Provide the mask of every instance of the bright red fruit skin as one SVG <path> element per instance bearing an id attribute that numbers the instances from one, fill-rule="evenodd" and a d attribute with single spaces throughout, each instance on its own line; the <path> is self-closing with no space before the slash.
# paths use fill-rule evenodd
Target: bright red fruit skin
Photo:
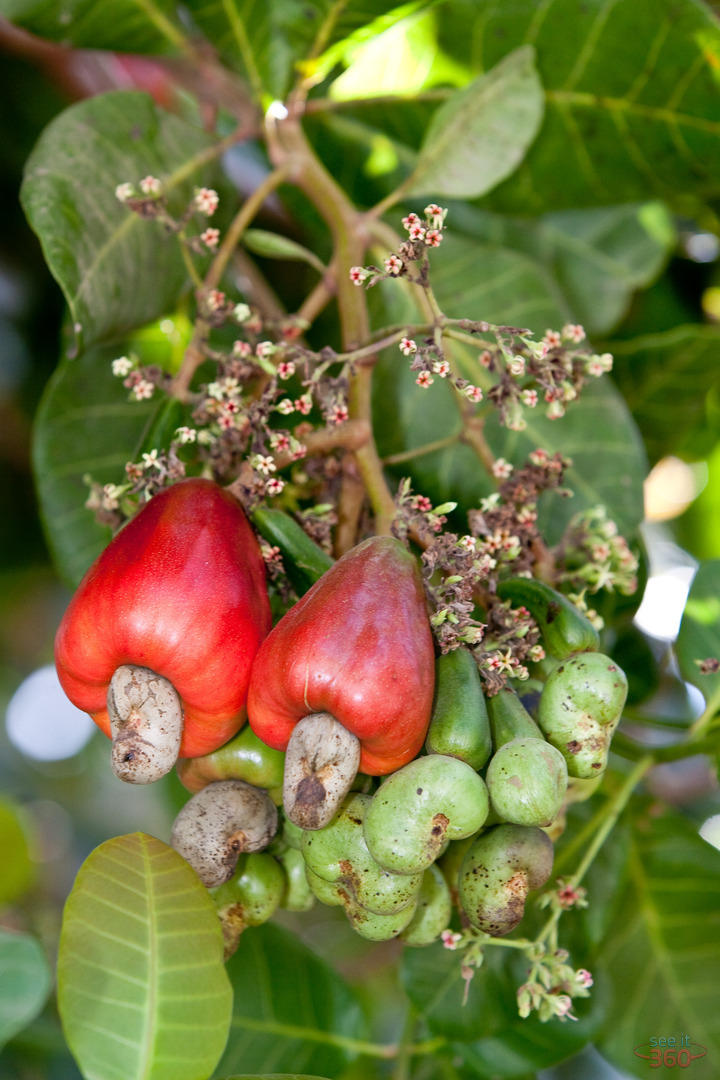
<path id="1" fill-rule="evenodd" d="M 271 747 L 284 750 L 298 720 L 312 713 L 327 712 L 361 740 L 360 771 L 373 775 L 386 775 L 415 757 L 422 747 L 431 714 L 434 684 L 434 650 L 420 574 L 415 559 L 398 541 L 388 537 L 374 537 L 358 545 L 339 560 L 276 625 L 259 650 L 253 666 L 248 701 L 248 719 L 255 733 Z"/>
<path id="2" fill-rule="evenodd" d="M 251 665 L 258 648 L 271 626 L 264 565 L 255 536 L 237 500 L 209 479 L 184 479 L 153 497 L 111 542 L 83 578 L 59 626 L 55 643 L 56 665 L 61 684 L 73 704 L 89 713 L 107 735 L 111 735 L 106 699 L 110 681 L 117 667 L 128 664 L 146 667 L 171 681 L 183 702 L 184 723 L 180 757 L 196 757 L 221 747 L 242 725 Z"/>

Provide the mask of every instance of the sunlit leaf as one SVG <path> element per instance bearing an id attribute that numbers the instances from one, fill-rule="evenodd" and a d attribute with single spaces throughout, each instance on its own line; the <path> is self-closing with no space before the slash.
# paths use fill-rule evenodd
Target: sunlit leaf
<path id="1" fill-rule="evenodd" d="M 38 1015 L 46 1001 L 51 986 L 51 974 L 45 954 L 39 943 L 28 934 L 0 929 L 0 1048 L 24 1028 Z"/>
<path id="2" fill-rule="evenodd" d="M 207 1080 L 226 1043 L 232 995 L 222 960 L 223 947 L 220 926 L 210 896 L 188 864 L 171 848 L 153 837 L 137 833 L 109 840 L 93 851 L 81 868 L 65 908 L 58 961 L 58 1004 L 67 1040 L 86 1080 Z"/>

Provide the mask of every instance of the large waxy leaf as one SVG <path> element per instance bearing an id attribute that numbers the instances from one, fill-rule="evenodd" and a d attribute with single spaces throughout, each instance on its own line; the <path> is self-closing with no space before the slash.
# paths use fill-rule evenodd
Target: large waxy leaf
<path id="1" fill-rule="evenodd" d="M 711 560 L 701 564 L 692 583 L 684 611 L 675 649 L 683 678 L 698 687 L 706 697 L 720 704 L 720 673 L 703 674 L 698 663 L 712 657 L 720 660 L 720 560 Z"/>
<path id="2" fill-rule="evenodd" d="M 146 94 L 122 91 L 105 94 L 70 107 L 45 129 L 27 163 L 21 196 L 30 224 L 40 239 L 48 266 L 64 292 L 78 341 L 85 348 L 99 341 L 112 339 L 147 323 L 173 308 L 187 277 L 177 241 L 160 226 L 129 211 L 114 195 L 117 184 L 127 181 L 136 183 L 149 173 L 161 179 L 172 211 L 181 213 L 191 198 L 193 186 L 207 181 L 213 152 L 212 139 L 198 128 L 157 108 Z"/>
<path id="3" fill-rule="evenodd" d="M 50 989 L 51 975 L 48 962 L 40 945 L 31 935 L 0 929 L 0 1048 L 34 1019 L 42 1009 Z"/>
<path id="4" fill-rule="evenodd" d="M 544 209 L 636 200 L 654 192 L 675 201 L 689 193 L 707 197 L 720 191 L 720 118 L 718 112 L 718 82 L 720 63 L 720 29 L 710 7 L 693 0 L 550 0 L 540 4 L 527 0 L 509 5 L 503 0 L 465 0 L 446 4 L 440 26 L 444 47 L 476 70 L 487 70 L 519 45 L 532 44 L 536 49 L 540 76 L 546 95 L 545 120 L 540 134 L 516 173 L 492 193 L 493 207 L 526 213 Z"/>
<path id="5" fill-rule="evenodd" d="M 58 960 L 58 1003 L 66 1038 L 86 1080 L 190 1080 L 207 1080 L 225 1045 L 233 996 L 222 960 L 223 947 L 220 926 L 210 896 L 188 864 L 173 849 L 152 837 L 138 833 L 111 839 L 93 851 L 81 868 L 65 908 Z"/>
<path id="6" fill-rule="evenodd" d="M 84 506 L 89 491 L 82 478 L 89 473 L 96 482 L 120 484 L 125 480 L 124 465 L 135 460 L 145 432 L 164 405 L 155 401 L 131 402 L 121 380 L 112 375 L 111 361 L 121 351 L 117 347 L 105 346 L 91 349 L 76 360 L 64 360 L 55 371 L 45 390 L 35 421 L 33 454 L 36 482 L 42 516 L 51 552 L 59 573 L 74 586 L 110 539 L 110 530 L 96 523 L 93 513 Z"/>
<path id="7" fill-rule="evenodd" d="M 82 48 L 118 50 L 129 53 L 160 53 L 179 46 L 183 39 L 183 33 L 175 18 L 177 5 L 174 0 L 113 0 L 112 18 L 108 18 L 107 0 L 1 0 L 0 11 L 4 17 L 41 37 Z"/>
<path id="8" fill-rule="evenodd" d="M 363 1038 L 364 1028 L 358 1002 L 342 979 L 291 934 L 277 926 L 267 924 L 243 933 L 237 952 L 227 965 L 235 993 L 235 1002 L 228 1044 L 217 1071 L 218 1076 L 226 1077 L 241 1068 L 275 1072 L 297 1068 L 335 1076 L 348 1059 L 348 1051 L 334 1043 L 333 1036 Z"/>
<path id="9" fill-rule="evenodd" d="M 717 916 L 720 899 L 720 853 L 699 837 L 695 827 L 681 816 L 668 812 L 664 817 L 650 816 L 639 824 L 632 844 L 629 879 L 619 907 L 622 917 L 615 920 L 599 954 L 598 963 L 602 963 L 612 986 L 610 1014 L 598 1048 L 619 1067 L 643 1078 L 649 1074 L 649 1061 L 634 1057 L 632 1049 L 653 1039 L 675 1037 L 679 1048 L 681 1034 L 688 1034 L 692 1054 L 705 1047 L 707 1056 L 690 1064 L 691 1075 L 701 1080 L 715 1080 L 720 1062 L 720 1014 L 717 1009 L 717 974 L 720 963 L 720 921 Z"/>
<path id="10" fill-rule="evenodd" d="M 674 451 L 684 450 L 694 454 L 705 454 L 712 448 L 719 435 L 716 408 L 708 408 L 709 402 L 717 400 L 720 389 L 720 368 L 717 361 L 720 348 L 720 330 L 715 326 L 685 325 L 660 334 L 649 335 L 613 345 L 616 361 L 617 381 L 642 432 L 652 460 Z M 673 403 L 672 409 L 668 409 L 668 401 Z"/>
<path id="11" fill-rule="evenodd" d="M 403 187 L 405 193 L 412 195 L 426 194 L 441 197 L 477 197 L 486 193 L 515 170 L 538 132 L 542 119 L 544 100 L 541 86 L 534 64 L 534 50 L 530 45 L 509 54 L 493 69 L 450 97 L 433 116 L 412 175 Z"/>

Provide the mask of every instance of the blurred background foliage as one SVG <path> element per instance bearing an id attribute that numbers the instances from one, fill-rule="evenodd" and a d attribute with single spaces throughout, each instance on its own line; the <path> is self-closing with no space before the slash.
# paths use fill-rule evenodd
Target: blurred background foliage
<path id="1" fill-rule="evenodd" d="M 642 201 L 628 165 L 619 158 L 608 165 L 616 184 L 609 199 L 587 199 L 561 176 L 550 177 L 540 161 L 539 205 L 525 204 L 534 217 L 521 217 L 526 166 L 484 201 L 453 205 L 450 222 L 458 231 L 438 260 L 438 292 L 452 298 L 460 289 L 470 260 L 477 270 L 461 314 L 510 320 L 542 330 L 571 316 L 587 326 L 596 345 L 616 355 L 613 377 L 643 434 L 652 474 L 646 489 L 646 539 L 656 571 L 670 568 L 686 591 L 695 560 L 720 559 L 720 252 L 717 189 L 701 199 L 677 198 L 671 206 L 653 191 Z M 23 679 L 52 660 L 52 636 L 70 594 L 51 564 L 39 519 L 31 462 L 31 428 L 41 395 L 60 357 L 63 300 L 17 201 L 23 167 L 43 128 L 71 102 L 111 89 L 143 87 L 160 103 L 187 113 L 190 88 L 178 85 L 171 71 L 113 54 L 64 50 L 0 23 L 1 138 L 0 173 L 4 225 L 0 239 L 0 700 L 2 713 Z M 0 879 L 0 923 L 9 928 L 34 930 L 53 954 L 64 899 L 84 856 L 109 836 L 139 829 L 165 838 L 185 794 L 174 777 L 128 795 L 107 767 L 107 744 L 99 734 L 70 757 L 40 761 L 20 751 L 0 725 L 0 842 L 5 864 Z M 441 21 L 421 11 L 373 41 L 355 43 L 330 91 L 345 106 L 308 118 L 308 130 L 328 165 L 360 205 L 373 205 L 404 175 L 427 122 L 426 105 L 397 109 L 394 131 L 386 111 L 356 110 L 346 102 L 369 92 L 413 94 L 442 85 L 463 85 L 479 66 L 479 44 L 464 29 L 472 23 L 473 4 L 454 3 Z M 378 1039 L 392 1039 L 402 1019 L 394 943 L 370 950 L 325 909 L 316 920 L 286 921 L 355 982 Z M 51 1004 L 34 1024 L 12 1039 L 0 1056 L 3 1080 L 74 1080 L 79 1074 L 67 1051 Z M 688 690 L 663 660 L 671 633 L 641 635 L 629 624 L 617 631 L 638 700 L 649 696 L 665 715 L 685 715 Z M 716 784 L 706 760 L 655 770 L 654 790 L 682 806 L 697 823 L 717 808 Z M 285 190 L 268 205 L 258 225 L 283 230 L 325 257 L 323 228 L 298 194 Z M 276 292 L 292 311 L 315 281 L 310 267 L 258 258 Z M 230 154 L 226 162 L 227 190 L 250 191 L 266 166 L 257 146 Z M 553 1076 L 608 1076 L 607 1067 L 588 1050 L 582 1058 Z M 335 325 L 326 314 L 313 329 L 318 344 L 334 339 Z M 275 74 L 281 85 L 284 67 L 276 55 Z M 385 453 L 403 449 L 389 441 Z M 362 1076 L 350 1066 L 343 1076 Z M 422 969 L 424 953 L 412 959 Z"/>

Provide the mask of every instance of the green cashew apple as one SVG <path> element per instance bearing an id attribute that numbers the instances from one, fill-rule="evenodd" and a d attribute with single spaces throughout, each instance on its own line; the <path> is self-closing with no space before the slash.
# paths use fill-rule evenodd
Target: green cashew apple
<path id="1" fill-rule="evenodd" d="M 595 776 L 601 776 L 605 769 L 612 735 L 620 719 L 627 695 L 627 679 L 621 668 L 609 657 L 601 653 L 586 652 L 574 655 L 558 664 L 548 677 L 542 692 L 538 709 L 538 721 L 548 741 L 560 751 L 565 758 L 570 776 L 586 779 Z"/>
<path id="2" fill-rule="evenodd" d="M 476 832 L 486 820 L 489 808 L 487 788 L 483 780 L 469 765 L 455 757 L 433 754 L 413 760 L 386 779 L 373 797 L 365 816 L 364 833 L 369 852 L 382 867 L 395 874 L 414 875 L 422 872 L 432 864 L 450 840 L 457 840 Z"/>
<path id="3" fill-rule="evenodd" d="M 477 770 L 483 767 L 490 755 L 492 746 L 487 707 L 476 662 L 468 649 L 461 647 L 439 657 L 436 662 L 435 694 L 432 714 L 425 745 L 428 753 L 455 756 Z"/>
<path id="4" fill-rule="evenodd" d="M 487 830 L 473 842 L 464 859 L 459 878 L 459 896 L 461 908 L 474 928 L 494 937 L 500 937 L 512 931 L 522 921 L 528 892 L 540 888 L 549 879 L 553 862 L 553 844 L 541 828 L 504 824 Z"/>
<path id="5" fill-rule="evenodd" d="M 441 871 L 434 864 L 425 871 L 417 902 L 417 907 L 411 920 L 405 929 L 401 932 L 400 937 L 406 944 L 413 946 L 424 946 L 433 943 L 449 925 L 452 911 L 452 904 L 450 890 Z"/>
<path id="6" fill-rule="evenodd" d="M 491 760 L 486 773 L 486 782 L 492 809 L 502 821 L 528 826 L 549 826 L 562 808 L 568 784 L 567 765 L 561 753 L 543 739 L 532 737 L 515 739 L 500 747 Z"/>
<path id="7" fill-rule="evenodd" d="M 249 926 L 256 926 L 268 921 L 280 904 L 286 891 L 286 879 L 282 868 L 273 856 L 262 852 L 242 856 L 232 879 L 211 892 L 222 925 L 226 958 L 235 952 L 241 933 Z"/>
<path id="8" fill-rule="evenodd" d="M 306 911 L 313 907 L 315 898 L 307 880 L 305 863 L 300 850 L 288 847 L 286 850 L 276 856 L 286 874 L 286 889 L 281 905 L 285 909 L 293 911 Z"/>
<path id="9" fill-rule="evenodd" d="M 320 830 L 305 831 L 302 843 L 302 853 L 307 867 L 326 882 L 336 885 L 345 893 L 353 905 L 358 905 L 370 913 L 378 915 L 391 915 L 414 904 L 422 881 L 421 873 L 402 875 L 389 872 L 379 865 L 369 851 L 365 841 L 363 823 L 372 800 L 370 796 L 356 793 L 347 797 L 332 822 Z"/>

